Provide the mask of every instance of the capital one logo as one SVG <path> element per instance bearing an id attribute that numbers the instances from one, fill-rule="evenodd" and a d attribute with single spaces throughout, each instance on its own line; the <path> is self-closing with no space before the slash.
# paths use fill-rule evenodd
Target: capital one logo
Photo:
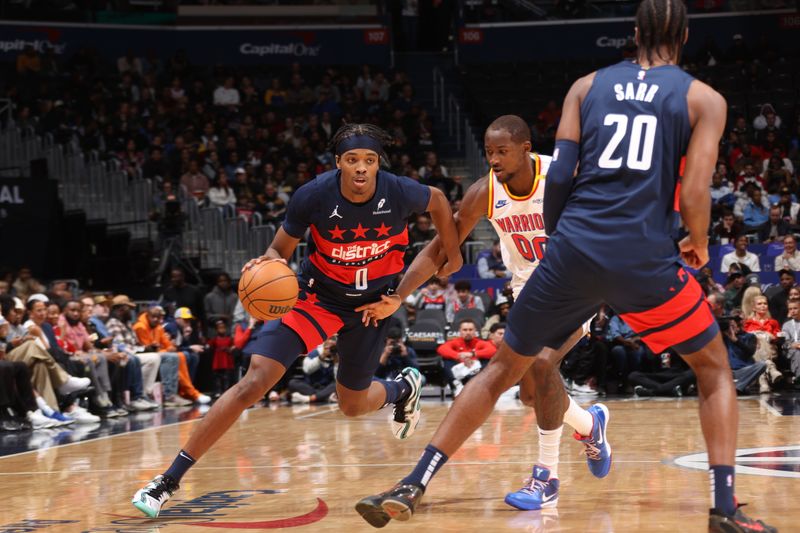
<path id="1" fill-rule="evenodd" d="M 244 43 L 239 48 L 240 53 L 244 55 L 271 56 L 315 57 L 319 55 L 322 46 L 310 46 L 300 42 L 286 44 L 272 43 L 264 45 L 260 44 Z"/>
<path id="2" fill-rule="evenodd" d="M 619 37 L 599 36 L 596 41 L 596 46 L 602 48 L 611 48 L 620 49 L 626 46 L 626 45 L 633 36 Z"/>

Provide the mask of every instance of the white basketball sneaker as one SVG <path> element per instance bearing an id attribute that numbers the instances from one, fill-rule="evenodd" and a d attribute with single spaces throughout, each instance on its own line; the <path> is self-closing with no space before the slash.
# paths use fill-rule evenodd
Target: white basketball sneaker
<path id="1" fill-rule="evenodd" d="M 395 381 L 404 380 L 411 386 L 411 391 L 408 397 L 403 400 L 396 403 L 394 407 L 393 414 L 390 419 L 393 434 L 398 439 L 404 440 L 410 437 L 414 433 L 419 421 L 421 412 L 420 403 L 422 384 L 422 378 L 417 368 L 405 367 Z"/>
<path id="2" fill-rule="evenodd" d="M 179 484 L 170 477 L 159 475 L 144 487 L 136 492 L 132 500 L 132 504 L 143 513 L 150 518 L 154 518 L 158 517 L 162 507 L 170 498 L 179 487 Z"/>

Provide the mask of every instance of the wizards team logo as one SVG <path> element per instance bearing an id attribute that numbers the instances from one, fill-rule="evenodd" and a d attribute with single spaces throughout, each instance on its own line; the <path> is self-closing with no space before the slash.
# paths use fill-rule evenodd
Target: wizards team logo
<path id="1" fill-rule="evenodd" d="M 736 450 L 735 465 L 737 474 L 744 474 L 777 477 L 794 478 L 800 478 L 800 445 L 740 449 Z M 678 457 L 666 463 L 686 468 L 704 470 L 708 470 L 708 460 L 707 453 L 697 453 Z"/>

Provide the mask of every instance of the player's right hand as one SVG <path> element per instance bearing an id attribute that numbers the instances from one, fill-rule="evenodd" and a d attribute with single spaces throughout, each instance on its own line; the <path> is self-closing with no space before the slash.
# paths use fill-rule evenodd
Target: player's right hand
<path id="1" fill-rule="evenodd" d="M 380 295 L 382 300 L 363 305 L 355 309 L 356 312 L 362 312 L 362 323 L 366 326 L 372 324 L 377 327 L 379 321 L 391 316 L 402 304 L 402 298 L 396 294 L 390 295 Z"/>
<path id="2" fill-rule="evenodd" d="M 692 243 L 691 236 L 686 236 L 680 241 L 679 245 L 681 257 L 688 266 L 694 269 L 699 269 L 709 262 L 709 255 L 707 243 L 703 244 Z"/>
<path id="3" fill-rule="evenodd" d="M 243 267 L 241 271 L 243 273 L 247 270 L 258 264 L 266 262 L 272 262 L 276 261 L 281 262 L 286 265 L 287 261 L 282 258 L 272 258 L 265 255 L 252 259 L 246 263 Z"/>

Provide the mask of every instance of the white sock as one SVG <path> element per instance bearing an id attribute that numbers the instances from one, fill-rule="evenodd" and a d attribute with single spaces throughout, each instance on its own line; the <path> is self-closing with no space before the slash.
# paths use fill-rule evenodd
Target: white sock
<path id="1" fill-rule="evenodd" d="M 37 396 L 36 401 L 39 408 L 45 416 L 52 416 L 54 411 L 45 401 L 42 396 Z"/>
<path id="2" fill-rule="evenodd" d="M 569 397 L 569 406 L 563 417 L 564 422 L 572 427 L 576 432 L 582 436 L 587 436 L 591 433 L 593 426 L 593 419 L 591 414 L 586 410 L 582 408 L 576 403 L 572 397 Z"/>
<path id="3" fill-rule="evenodd" d="M 538 464 L 542 465 L 550 470 L 550 478 L 558 478 L 559 446 L 563 428 L 563 425 L 553 430 L 543 430 L 537 426 L 539 435 L 539 457 Z"/>

